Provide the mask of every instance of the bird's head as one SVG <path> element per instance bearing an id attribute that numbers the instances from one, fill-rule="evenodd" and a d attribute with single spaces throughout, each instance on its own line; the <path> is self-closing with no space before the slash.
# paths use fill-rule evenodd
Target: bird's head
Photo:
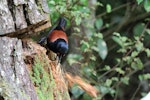
<path id="1" fill-rule="evenodd" d="M 62 57 L 65 56 L 65 55 L 68 51 L 68 43 L 65 43 L 67 42 L 61 39 L 57 41 L 57 46 L 56 47 L 58 51 L 57 52 L 58 58 L 59 56 L 59 60 L 61 60 Z"/>

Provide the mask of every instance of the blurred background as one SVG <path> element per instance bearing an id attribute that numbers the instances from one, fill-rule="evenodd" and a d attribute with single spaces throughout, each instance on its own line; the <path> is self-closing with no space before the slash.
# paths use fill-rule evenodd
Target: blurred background
<path id="1" fill-rule="evenodd" d="M 138 100 L 146 95 L 150 90 L 150 48 L 150 28 L 150 0 L 48 0 L 48 3 L 50 11 L 50 18 L 53 25 L 60 16 L 66 17 L 68 24 L 67 22 L 66 32 L 69 38 L 69 52 L 63 60 L 63 67 L 68 71 L 75 75 L 79 75 L 86 81 L 97 88 L 100 92 L 98 98 L 92 98 L 86 93 L 76 85 L 75 85 L 70 89 L 70 93 L 73 100 L 129 100 Z M 45 33 L 49 32 L 47 30 Z"/>

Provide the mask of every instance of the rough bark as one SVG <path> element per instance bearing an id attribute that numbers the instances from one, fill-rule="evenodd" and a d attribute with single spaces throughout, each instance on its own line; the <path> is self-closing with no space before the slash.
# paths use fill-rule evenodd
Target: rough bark
<path id="1" fill-rule="evenodd" d="M 5 100 L 37 100 L 37 96 L 33 85 L 31 81 L 25 64 L 23 58 L 22 54 L 23 54 L 22 44 L 21 40 L 16 39 L 18 38 L 14 38 L 2 37 L 4 38 L 0 38 L 0 97 L 3 97 L 4 99 Z"/>
<path id="2" fill-rule="evenodd" d="M 65 81 L 63 76 L 64 76 L 61 70 L 61 67 L 57 65 L 55 61 L 50 61 L 47 55 L 46 54 L 47 50 L 36 43 L 28 39 L 21 40 L 16 38 L 2 37 L 0 37 L 0 66 L 0 100 L 70 100 L 70 98 L 68 92 L 68 88 Z"/>
<path id="3" fill-rule="evenodd" d="M 21 34 L 28 33 L 28 32 L 32 32 L 34 33 L 42 30 L 46 28 L 50 27 L 50 23 L 48 15 L 49 11 L 48 5 L 46 0 L 0 0 L 0 24 L 1 22 L 0 29 L 0 33 L 1 37 L 3 35 L 13 36 L 15 37 Z"/>

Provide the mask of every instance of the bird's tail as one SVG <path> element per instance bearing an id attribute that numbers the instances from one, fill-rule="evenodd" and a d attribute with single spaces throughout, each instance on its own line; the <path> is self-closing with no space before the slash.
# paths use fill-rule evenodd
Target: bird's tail
<path id="1" fill-rule="evenodd" d="M 66 19 L 64 17 L 60 17 L 59 22 L 57 26 L 58 27 L 62 28 L 64 30 L 67 23 Z"/>

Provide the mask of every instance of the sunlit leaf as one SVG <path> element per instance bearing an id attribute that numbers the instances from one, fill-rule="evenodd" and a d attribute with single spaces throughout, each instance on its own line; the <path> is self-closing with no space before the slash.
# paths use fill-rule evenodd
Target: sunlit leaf
<path id="1" fill-rule="evenodd" d="M 137 50 L 138 51 L 142 51 L 144 47 L 143 43 L 139 41 L 135 46 Z"/>
<path id="2" fill-rule="evenodd" d="M 144 1 L 142 0 L 136 0 L 138 4 L 138 5 Z"/>
<path id="3" fill-rule="evenodd" d="M 85 92 L 76 85 L 74 85 L 71 89 L 71 93 L 77 98 Z"/>
<path id="4" fill-rule="evenodd" d="M 105 83 L 106 85 L 106 86 L 110 87 L 112 83 L 112 80 L 111 79 L 107 79 Z"/>
<path id="5" fill-rule="evenodd" d="M 123 43 L 119 40 L 121 39 L 116 36 L 113 36 L 112 38 L 115 42 L 121 46 L 122 46 Z"/>
<path id="6" fill-rule="evenodd" d="M 95 33 L 94 36 L 102 39 L 103 38 L 103 34 L 101 33 Z"/>
<path id="7" fill-rule="evenodd" d="M 148 73 L 146 74 L 142 74 L 137 77 L 142 81 L 142 80 L 146 80 L 150 79 L 150 74 Z"/>
<path id="8" fill-rule="evenodd" d="M 113 77 L 111 78 L 113 81 L 117 81 L 115 82 L 119 81 L 118 77 Z"/>
<path id="9" fill-rule="evenodd" d="M 81 49 L 83 52 L 87 52 L 90 46 L 88 42 L 83 40 L 81 42 Z"/>
<path id="10" fill-rule="evenodd" d="M 82 20 L 81 17 L 76 17 L 75 19 L 76 25 L 79 25 L 80 24 Z"/>
<path id="11" fill-rule="evenodd" d="M 96 61 L 96 57 L 92 55 L 90 58 L 91 60 Z"/>
<path id="12" fill-rule="evenodd" d="M 111 6 L 112 5 L 108 4 L 107 3 L 106 8 L 107 13 L 110 13 L 111 11 Z"/>
<path id="13" fill-rule="evenodd" d="M 132 62 L 131 65 L 131 66 L 133 69 L 137 69 L 137 65 L 136 62 Z"/>
<path id="14" fill-rule="evenodd" d="M 146 49 L 145 51 L 147 55 L 147 57 L 150 57 L 150 49 Z"/>
<path id="15" fill-rule="evenodd" d="M 146 29 L 146 31 L 150 36 L 150 29 Z"/>
<path id="16" fill-rule="evenodd" d="M 144 5 L 145 10 L 148 12 L 150 12 L 150 0 L 145 0 Z"/>
<path id="17" fill-rule="evenodd" d="M 75 30 L 73 31 L 80 32 L 80 28 L 76 27 L 72 28 Z"/>
<path id="18" fill-rule="evenodd" d="M 115 71 L 116 71 L 120 74 L 125 74 L 125 71 L 120 68 L 116 68 Z"/>
<path id="19" fill-rule="evenodd" d="M 99 51 L 98 52 L 100 57 L 104 60 L 106 58 L 108 51 L 107 50 L 107 46 L 105 41 L 101 39 L 98 39 L 97 44 Z"/>
<path id="20" fill-rule="evenodd" d="M 68 60 L 69 65 L 71 65 L 75 63 L 79 63 L 77 62 L 82 59 L 82 56 L 78 54 L 69 54 L 68 57 L 67 62 Z"/>
<path id="21" fill-rule="evenodd" d="M 131 57 L 136 57 L 138 54 L 139 53 L 135 51 L 131 53 Z"/>
<path id="22" fill-rule="evenodd" d="M 100 19 L 96 19 L 95 24 L 96 28 L 99 29 L 102 27 L 103 23 L 103 22 L 102 18 L 98 18 Z"/>
<path id="23" fill-rule="evenodd" d="M 54 5 L 55 5 L 55 1 L 51 0 L 47 3 Z"/>
<path id="24" fill-rule="evenodd" d="M 106 65 L 105 64 L 105 69 L 108 70 L 112 69 L 109 67 L 111 66 Z"/>
<path id="25" fill-rule="evenodd" d="M 124 84 L 128 85 L 129 83 L 129 77 L 122 77 L 121 80 Z"/>
<path id="26" fill-rule="evenodd" d="M 138 69 L 142 69 L 143 68 L 143 64 L 141 60 L 138 58 L 136 60 Z"/>
<path id="27" fill-rule="evenodd" d="M 91 49 L 97 52 L 99 51 L 98 47 L 94 46 L 90 47 L 93 48 Z"/>
<path id="28" fill-rule="evenodd" d="M 141 60 L 139 58 L 135 58 L 133 62 L 131 63 L 131 67 L 136 70 L 138 69 L 142 69 L 143 68 L 143 64 Z"/>

